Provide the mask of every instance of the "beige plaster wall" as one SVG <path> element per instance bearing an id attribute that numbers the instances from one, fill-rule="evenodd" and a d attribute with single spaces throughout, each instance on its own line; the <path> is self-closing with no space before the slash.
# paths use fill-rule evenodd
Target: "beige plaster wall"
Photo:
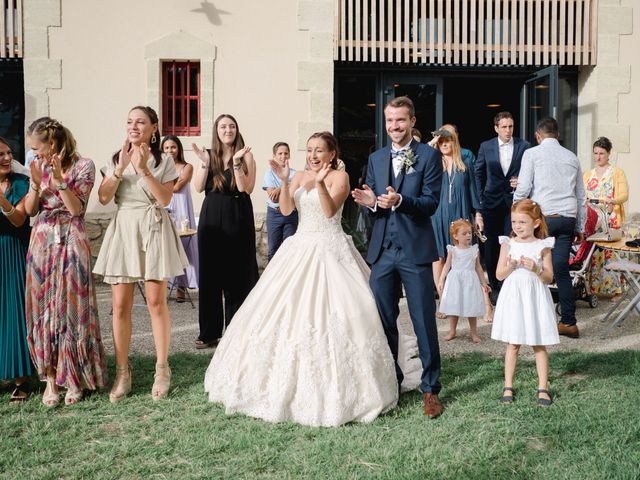
<path id="1" fill-rule="evenodd" d="M 26 124 L 39 115 L 50 114 L 67 125 L 76 136 L 80 151 L 94 160 L 98 168 L 105 164 L 124 139 L 126 117 L 130 107 L 139 104 L 159 107 L 157 63 L 146 58 L 164 38 L 177 35 L 184 40 L 189 35 L 201 47 L 210 45 L 215 58 L 209 58 L 207 68 L 212 69 L 207 88 L 214 90 L 208 104 L 204 105 L 203 136 L 195 139 L 199 145 L 210 145 L 212 119 L 220 113 L 231 113 L 236 117 L 245 140 L 252 148 L 258 163 L 257 185 L 253 198 L 255 211 L 263 211 L 265 198 L 260 186 L 274 142 L 284 140 L 292 145 L 294 166 L 303 167 L 305 154 L 296 148 L 302 147 L 309 132 L 316 128 L 332 129 L 333 75 L 331 32 L 333 27 L 332 0 L 301 1 L 293 0 L 250 1 L 226 0 L 196 0 L 162 1 L 153 0 L 101 2 L 81 0 L 25 0 L 25 45 L 32 45 L 25 53 L 25 100 L 27 113 Z M 111 210 L 99 205 L 95 188 L 89 207 L 90 213 Z M 188 161 L 196 163 L 190 145 L 192 139 L 184 138 Z M 200 208 L 202 196 L 195 194 L 196 211 Z"/>
<path id="2" fill-rule="evenodd" d="M 628 151 L 618 153 L 617 165 L 624 169 L 629 183 L 630 189 L 629 212 L 640 212 L 640 73 L 640 3 L 636 0 L 624 0 L 621 4 L 633 8 L 632 16 L 633 26 L 632 34 L 620 37 L 620 63 L 630 66 L 630 87 L 628 93 L 622 93 L 619 97 L 621 123 L 629 126 L 629 146 Z"/>
<path id="3" fill-rule="evenodd" d="M 612 157 L 612 163 L 621 167 L 626 173 L 630 187 L 630 197 L 627 206 L 629 212 L 640 212 L 640 196 L 638 192 L 640 173 L 640 164 L 637 160 L 640 130 L 640 58 L 640 4 L 636 0 L 598 0 L 598 41 L 597 66 L 582 68 L 579 76 L 578 155 L 584 168 L 590 168 L 592 164 L 592 145 L 595 139 L 602 135 L 610 138 L 614 146 Z"/>

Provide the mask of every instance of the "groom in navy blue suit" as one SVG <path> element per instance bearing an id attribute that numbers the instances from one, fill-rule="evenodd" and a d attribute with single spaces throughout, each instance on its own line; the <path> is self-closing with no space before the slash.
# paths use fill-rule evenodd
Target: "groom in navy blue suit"
<path id="1" fill-rule="evenodd" d="M 416 120 L 413 102 L 407 97 L 398 97 L 388 103 L 384 109 L 386 129 L 392 143 L 369 156 L 366 184 L 351 193 L 358 204 L 368 207 L 374 220 L 367 258 L 367 262 L 372 266 L 370 284 L 396 366 L 398 384 L 402 384 L 403 374 L 398 365 L 398 336 L 397 319 L 399 314 L 400 286 L 404 285 L 410 315 L 417 338 L 423 370 L 420 387 L 423 394 L 425 415 L 435 419 L 442 413 L 443 407 L 438 397 L 440 390 L 440 356 L 435 316 L 435 306 L 432 262 L 438 259 L 431 219 L 439 204 L 442 172 L 441 155 L 434 149 L 412 139 L 411 130 Z"/>

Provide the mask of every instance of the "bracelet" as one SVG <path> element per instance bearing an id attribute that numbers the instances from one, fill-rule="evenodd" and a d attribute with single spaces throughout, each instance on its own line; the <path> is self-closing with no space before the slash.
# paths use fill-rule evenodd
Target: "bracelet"
<path id="1" fill-rule="evenodd" d="M 122 175 L 118 175 L 114 170 L 113 177 L 115 178 L 119 181 L 122 181 Z"/>
<path id="2" fill-rule="evenodd" d="M 0 208 L 0 209 L 5 217 L 8 217 L 14 214 L 16 209 L 15 210 L 15 206 L 11 206 L 13 207 L 7 212 L 3 210 L 5 209 Z"/>
<path id="3" fill-rule="evenodd" d="M 208 164 L 207 164 L 203 162 L 201 162 L 200 166 L 202 169 L 206 169 L 208 168 Z"/>
<path id="4" fill-rule="evenodd" d="M 38 187 L 35 183 L 31 182 L 30 181 L 30 186 L 32 190 L 34 190 L 38 195 L 41 191 L 40 187 Z"/>
<path id="5" fill-rule="evenodd" d="M 241 170 L 242 168 L 241 164 L 234 164 L 233 169 L 237 171 L 237 170 Z"/>

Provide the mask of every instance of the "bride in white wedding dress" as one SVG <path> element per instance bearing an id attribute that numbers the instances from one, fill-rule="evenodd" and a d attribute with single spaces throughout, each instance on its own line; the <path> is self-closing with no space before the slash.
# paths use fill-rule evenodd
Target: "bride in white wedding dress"
<path id="1" fill-rule="evenodd" d="M 341 211 L 349 192 L 348 174 L 335 169 L 338 152 L 335 137 L 327 132 L 313 134 L 307 145 L 307 171 L 297 173 L 288 186 L 288 163 L 283 168 L 272 162 L 272 166 L 283 182 L 279 200 L 282 213 L 286 215 L 297 207 L 299 214 L 298 232 L 284 242 L 233 319 L 218 346 L 205 375 L 204 385 L 210 401 L 224 404 L 227 415 L 239 412 L 271 422 L 291 421 L 310 426 L 336 426 L 351 422 L 370 422 L 397 404 L 398 392 L 394 363 L 368 282 L 369 268 L 341 227 Z"/>

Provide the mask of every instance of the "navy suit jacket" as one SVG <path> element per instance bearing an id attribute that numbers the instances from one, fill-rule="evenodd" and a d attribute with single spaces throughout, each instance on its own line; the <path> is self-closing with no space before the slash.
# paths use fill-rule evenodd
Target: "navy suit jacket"
<path id="1" fill-rule="evenodd" d="M 478 153 L 475 165 L 475 173 L 477 189 L 480 197 L 481 213 L 503 204 L 510 209 L 513 199 L 512 189 L 510 185 L 509 178 L 513 176 L 518 176 L 524 151 L 531 147 L 527 141 L 513 137 L 514 143 L 512 160 L 508 172 L 504 174 L 500 162 L 498 136 L 481 144 Z"/>
<path id="2" fill-rule="evenodd" d="M 375 219 L 366 260 L 371 264 L 376 262 L 382 250 L 385 232 L 390 215 L 395 215 L 398 239 L 406 260 L 414 264 L 426 264 L 438 259 L 437 249 L 431 219 L 439 205 L 442 171 L 441 153 L 428 145 L 419 143 L 414 140 L 409 144 L 416 157 L 416 163 L 409 169 L 403 169 L 396 180 L 397 187 L 396 191 L 402 195 L 402 203 L 394 211 L 378 207 L 375 212 L 370 212 Z M 391 185 L 391 158 L 390 145 L 373 153 L 369 157 L 366 183 L 378 196 L 387 193 L 386 188 Z"/>

